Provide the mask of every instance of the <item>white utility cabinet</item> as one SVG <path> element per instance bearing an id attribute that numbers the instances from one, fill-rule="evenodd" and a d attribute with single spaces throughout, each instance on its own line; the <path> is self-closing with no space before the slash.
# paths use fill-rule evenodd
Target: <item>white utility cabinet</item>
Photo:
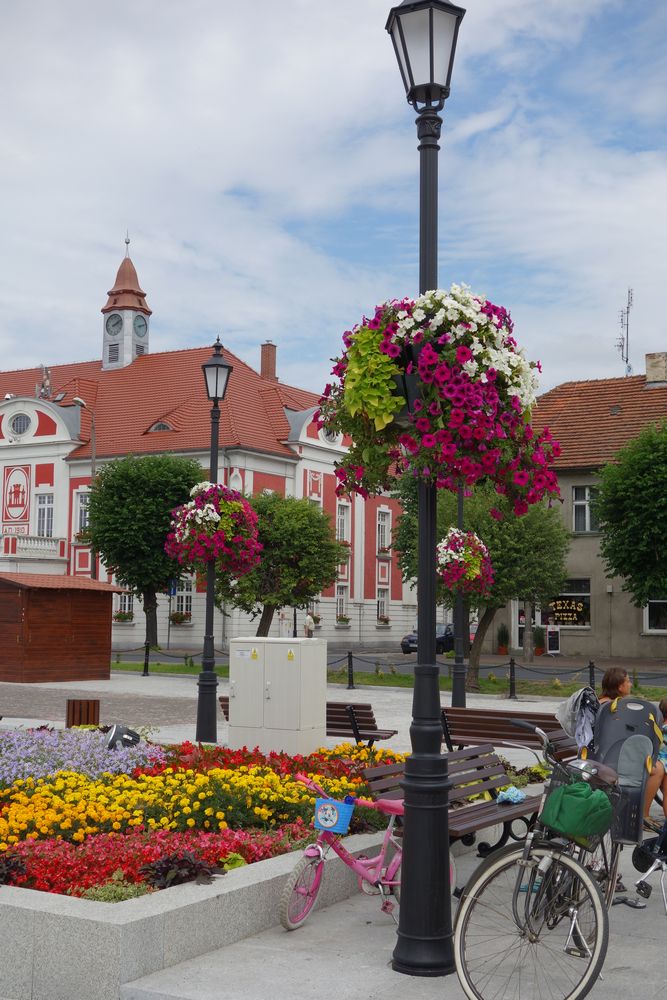
<path id="1" fill-rule="evenodd" d="M 325 640 L 313 638 L 232 638 L 230 645 L 229 747 L 258 746 L 262 752 L 279 751 L 308 754 L 324 744 L 326 736 L 327 644 Z"/>

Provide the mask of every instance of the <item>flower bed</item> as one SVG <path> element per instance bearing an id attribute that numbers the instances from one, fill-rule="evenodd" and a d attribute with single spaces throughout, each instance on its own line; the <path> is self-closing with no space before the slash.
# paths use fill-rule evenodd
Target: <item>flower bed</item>
<path id="1" fill-rule="evenodd" d="M 189 853 L 203 866 L 213 867 L 258 861 L 290 851 L 310 837 L 314 796 L 293 777 L 297 770 L 313 775 L 332 797 L 366 794 L 360 770 L 370 762 L 396 759 L 400 755 L 343 744 L 333 750 L 322 749 L 307 757 L 273 753 L 265 756 L 256 750 L 201 747 L 190 743 L 164 748 L 143 744 L 120 752 L 105 750 L 104 734 L 90 730 L 35 731 L 0 734 L 0 883 L 78 896 L 116 881 L 151 888 L 142 867 L 170 857 L 180 858 Z M 355 819 L 355 832 L 371 829 L 383 820 L 374 811 L 360 809 Z"/>

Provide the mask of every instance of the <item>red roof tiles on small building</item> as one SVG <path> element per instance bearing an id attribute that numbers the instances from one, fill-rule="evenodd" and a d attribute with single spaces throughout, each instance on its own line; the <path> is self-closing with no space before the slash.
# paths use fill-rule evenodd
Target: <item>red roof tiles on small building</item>
<path id="1" fill-rule="evenodd" d="M 90 590 L 116 593 L 124 591 L 122 587 L 80 576 L 67 576 L 55 574 L 23 573 L 16 573 L 0 572 L 0 579 L 23 589 L 49 589 Z"/>
<path id="2" fill-rule="evenodd" d="M 561 455 L 554 463 L 554 469 L 595 469 L 613 460 L 620 449 L 636 438 L 644 427 L 667 418 L 667 386 L 663 383 L 647 383 L 646 375 L 564 383 L 539 397 L 533 413 L 533 423 L 536 428 L 548 427 L 561 445 Z"/>

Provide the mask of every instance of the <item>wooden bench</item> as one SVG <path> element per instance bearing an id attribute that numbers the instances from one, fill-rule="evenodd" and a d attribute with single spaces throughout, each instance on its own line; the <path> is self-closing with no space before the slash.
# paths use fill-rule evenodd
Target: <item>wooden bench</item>
<path id="1" fill-rule="evenodd" d="M 570 759 L 577 756 L 577 747 L 575 741 L 563 731 L 553 713 L 518 711 L 513 709 L 501 710 L 443 707 L 441 713 L 444 741 L 448 750 L 488 743 L 496 747 L 514 747 L 518 745 L 534 749 L 542 749 L 542 740 L 537 734 L 513 725 L 510 720 L 518 719 L 532 723 L 546 732 L 555 748 L 556 759 Z"/>
<path id="2" fill-rule="evenodd" d="M 66 719 L 65 724 L 66 728 L 71 728 L 75 726 L 88 725 L 99 725 L 100 709 L 100 703 L 99 699 L 67 699 L 66 706 Z"/>
<path id="3" fill-rule="evenodd" d="M 481 830 L 498 825 L 502 825 L 502 833 L 494 844 L 478 843 L 478 852 L 482 857 L 504 845 L 510 837 L 517 839 L 512 830 L 513 821 L 523 820 L 527 831 L 534 820 L 540 805 L 541 796 L 529 796 L 520 803 L 496 803 L 498 789 L 510 783 L 502 763 L 490 742 L 447 753 L 448 773 L 450 783 L 448 821 L 450 842 L 461 840 L 468 845 L 474 843 L 476 835 Z M 364 769 L 363 776 L 374 798 L 403 798 L 404 793 L 400 783 L 404 778 L 405 766 L 402 762 L 371 767 Z M 493 798 L 480 801 L 469 801 L 471 797 L 487 791 Z"/>
<path id="4" fill-rule="evenodd" d="M 388 739 L 397 734 L 397 730 L 389 729 L 380 729 L 377 725 L 371 704 L 365 704 L 341 702 L 326 702 L 326 732 L 327 736 L 349 739 L 353 737 L 358 744 L 366 742 L 369 747 L 377 740 Z M 229 722 L 229 695 L 221 695 L 218 700 L 225 719 Z"/>

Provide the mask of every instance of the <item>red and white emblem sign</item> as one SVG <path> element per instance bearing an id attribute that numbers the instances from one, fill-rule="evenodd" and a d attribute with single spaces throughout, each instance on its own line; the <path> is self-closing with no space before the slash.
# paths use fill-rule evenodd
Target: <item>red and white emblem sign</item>
<path id="1" fill-rule="evenodd" d="M 2 518 L 4 523 L 29 522 L 30 498 L 30 466 L 7 466 L 4 470 L 3 493 L 3 509 Z"/>

